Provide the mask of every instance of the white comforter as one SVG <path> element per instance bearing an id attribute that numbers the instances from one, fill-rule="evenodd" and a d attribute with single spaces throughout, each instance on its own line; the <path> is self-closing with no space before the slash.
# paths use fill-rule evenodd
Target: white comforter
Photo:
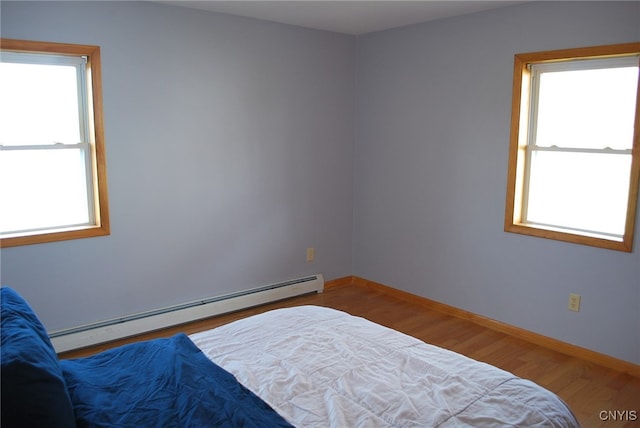
<path id="1" fill-rule="evenodd" d="M 236 376 L 238 380 L 268 403 L 289 422 L 298 427 L 457 427 L 462 426 L 485 427 L 573 427 L 579 425 L 569 409 L 556 395 L 529 381 L 494 367 L 428 344 L 414 338 L 363 319 L 332 309 L 310 306 L 275 310 L 190 336 L 196 344 L 211 360 Z"/>

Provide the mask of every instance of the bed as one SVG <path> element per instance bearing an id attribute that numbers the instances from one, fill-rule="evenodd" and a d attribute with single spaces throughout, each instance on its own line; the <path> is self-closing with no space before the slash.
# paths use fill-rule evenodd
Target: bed
<path id="1" fill-rule="evenodd" d="M 569 408 L 556 395 L 532 382 L 491 366 L 425 343 L 419 340 L 347 313 L 323 307 L 303 306 L 275 310 L 236 321 L 217 328 L 188 336 L 180 334 L 173 337 L 126 345 L 86 358 L 58 361 L 44 329 L 26 303 L 12 290 L 2 287 L 2 426 L 128 426 L 331 427 L 575 427 L 580 426 Z M 39 392 L 30 391 L 36 381 L 22 366 L 48 372 L 48 387 Z M 25 424 L 25 417 L 40 416 L 40 422 Z M 42 403 L 54 403 L 53 409 L 42 409 Z"/>

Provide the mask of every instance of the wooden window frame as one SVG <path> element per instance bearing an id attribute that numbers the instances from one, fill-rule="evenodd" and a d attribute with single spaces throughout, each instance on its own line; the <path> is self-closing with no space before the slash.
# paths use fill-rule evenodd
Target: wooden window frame
<path id="1" fill-rule="evenodd" d="M 7 39 L 0 39 L 0 50 L 17 52 L 80 56 L 86 56 L 87 88 L 88 99 L 89 141 L 91 160 L 91 183 L 93 187 L 93 200 L 94 218 L 92 224 L 66 228 L 52 228 L 39 231 L 12 234 L 8 234 L 0 239 L 0 247 L 9 247 L 101 236 L 110 235 L 110 229 L 107 189 L 106 160 L 105 156 L 101 67 L 99 46 Z"/>
<path id="2" fill-rule="evenodd" d="M 640 43 L 627 43 L 623 44 L 516 54 L 514 60 L 513 86 L 507 188 L 504 231 L 615 250 L 627 252 L 633 252 L 633 241 L 640 176 L 640 77 L 636 97 L 636 106 L 629 189 L 627 205 L 625 229 L 621 240 L 579 233 L 562 229 L 530 224 L 523 221 L 522 212 L 528 128 L 530 99 L 531 93 L 529 64 L 584 59 L 605 58 L 640 55 Z"/>

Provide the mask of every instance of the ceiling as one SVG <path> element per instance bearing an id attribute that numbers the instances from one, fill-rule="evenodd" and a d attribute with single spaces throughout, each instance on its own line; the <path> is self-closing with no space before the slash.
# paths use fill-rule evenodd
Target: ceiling
<path id="1" fill-rule="evenodd" d="M 376 0 L 342 0 L 338 1 L 298 0 L 293 1 L 249 0 L 221 1 L 202 0 L 166 1 L 159 0 L 158 2 L 184 7 L 261 19 L 316 29 L 356 35 L 402 26 L 502 7 L 524 2 L 522 1 L 463 1 L 453 0 L 445 1 L 423 0 L 398 1 Z"/>

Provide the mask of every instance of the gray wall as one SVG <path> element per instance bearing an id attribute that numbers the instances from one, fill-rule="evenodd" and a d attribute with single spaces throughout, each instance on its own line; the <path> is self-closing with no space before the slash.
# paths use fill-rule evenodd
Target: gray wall
<path id="1" fill-rule="evenodd" d="M 367 35 L 358 39 L 357 116 L 354 222 L 354 274 L 552 337 L 640 364 L 640 227 L 636 227 L 635 252 L 630 254 L 518 235 L 503 232 L 507 167 L 513 58 L 514 53 L 640 41 L 640 3 L 536 2 L 528 4 Z M 581 312 L 576 313 L 566 310 L 570 292 L 582 294 Z"/>
<path id="2" fill-rule="evenodd" d="M 2 2 L 1 37 L 101 45 L 108 180 L 112 235 L 106 237 L 2 249 L 2 282 L 23 292 L 49 329 L 53 330 L 268 284 L 319 272 L 329 279 L 351 275 L 355 46 L 353 37 L 248 19 L 150 3 L 114 2 Z M 316 261 L 306 263 L 306 247 L 315 247 Z"/>
<path id="3" fill-rule="evenodd" d="M 503 233 L 513 54 L 523 52 L 640 40 L 639 3 L 538 2 L 367 35 L 358 38 L 241 18 L 153 4 L 124 2 L 20 3 L 2 2 L 2 37 L 94 44 L 102 46 L 107 154 L 112 236 L 1 250 L 2 283 L 14 286 L 30 300 L 50 330 L 239 290 L 317 272 L 330 279 L 353 274 L 640 364 L 640 255 L 637 228 L 635 252 L 630 254 Z M 565 309 L 570 291 L 583 295 L 580 313 Z M 308 265 L 304 260 L 306 246 L 315 246 L 317 261 Z"/>

